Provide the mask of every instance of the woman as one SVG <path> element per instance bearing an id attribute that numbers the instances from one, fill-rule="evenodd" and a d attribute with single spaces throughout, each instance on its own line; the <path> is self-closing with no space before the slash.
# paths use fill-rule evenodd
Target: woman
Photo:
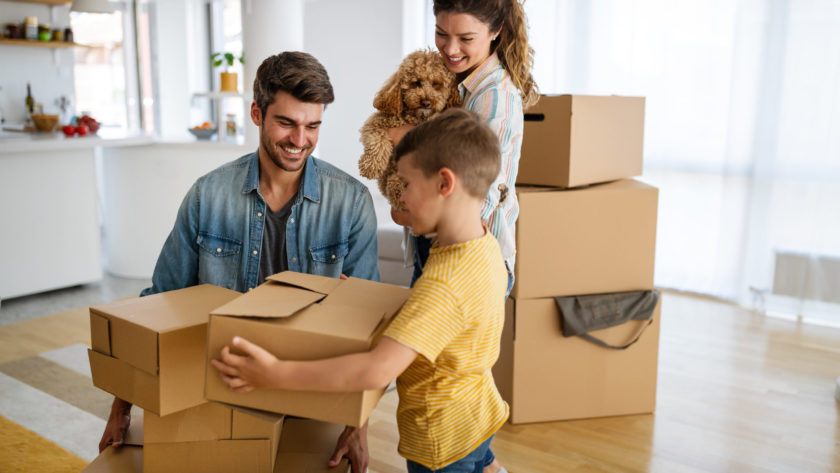
<path id="1" fill-rule="evenodd" d="M 436 19 L 435 43 L 447 68 L 457 76 L 463 106 L 485 119 L 500 141 L 501 155 L 501 169 L 487 196 L 481 211 L 482 221 L 499 241 L 508 271 L 507 296 L 512 288 L 515 256 L 515 223 L 519 209 L 514 187 L 518 168 L 523 131 L 523 110 L 535 104 L 539 97 L 537 86 L 531 74 L 533 63 L 533 51 L 528 44 L 526 18 L 522 3 L 518 0 L 434 0 L 433 11 Z M 415 268 L 412 284 L 421 275 L 432 241 L 423 236 L 415 236 Z M 484 461 L 484 473 L 506 472 L 489 449 Z M 409 226 L 409 218 L 406 211 L 392 209 L 391 214 L 396 223 Z M 391 140 L 396 144 L 412 126 L 404 126 L 390 130 Z"/>
<path id="2" fill-rule="evenodd" d="M 531 74 L 533 63 L 533 51 L 528 44 L 526 19 L 523 6 L 518 0 L 435 0 L 432 7 L 436 20 L 435 42 L 445 64 L 450 71 L 456 74 L 464 107 L 479 114 L 500 139 L 502 159 L 500 174 L 487 195 L 481 213 L 483 222 L 499 241 L 509 272 L 508 294 L 512 288 L 515 257 L 515 222 L 519 211 L 518 202 L 514 191 L 523 131 L 523 110 L 536 103 L 539 97 L 537 86 Z M 421 273 L 432 242 L 427 238 L 417 235 L 414 239 L 415 249 L 415 267 L 412 284 Z M 392 217 L 396 223 L 408 226 L 408 212 L 392 209 Z M 396 144 L 411 126 L 391 129 L 390 137 Z"/>

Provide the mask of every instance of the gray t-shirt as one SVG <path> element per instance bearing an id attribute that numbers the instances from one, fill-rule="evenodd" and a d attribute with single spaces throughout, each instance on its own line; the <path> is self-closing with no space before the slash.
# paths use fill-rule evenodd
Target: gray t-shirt
<path id="1" fill-rule="evenodd" d="M 297 193 L 279 210 L 273 213 L 267 205 L 262 242 L 262 249 L 258 274 L 258 284 L 262 284 L 268 276 L 287 270 L 288 266 L 286 246 L 286 225 L 291 212 L 292 207 L 297 199 Z"/>

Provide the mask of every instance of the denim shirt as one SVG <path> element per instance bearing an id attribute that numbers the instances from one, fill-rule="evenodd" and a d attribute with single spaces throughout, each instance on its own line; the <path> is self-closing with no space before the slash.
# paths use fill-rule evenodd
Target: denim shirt
<path id="1" fill-rule="evenodd" d="M 228 163 L 201 177 L 194 183 L 181 204 L 174 227 L 165 242 L 155 267 L 151 287 L 144 289 L 141 296 L 207 283 L 243 292 L 257 285 L 258 273 L 266 210 L 267 206 L 259 191 L 259 159 L 256 151 Z M 362 183 L 330 164 L 310 156 L 306 162 L 301 181 L 286 227 L 286 240 L 289 270 L 338 278 L 342 274 L 379 282 L 377 239 L 377 222 L 370 193 Z"/>

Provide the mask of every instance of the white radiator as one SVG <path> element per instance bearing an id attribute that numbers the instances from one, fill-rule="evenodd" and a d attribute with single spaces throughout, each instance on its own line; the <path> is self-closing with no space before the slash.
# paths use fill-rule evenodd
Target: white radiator
<path id="1" fill-rule="evenodd" d="M 793 297 L 804 300 L 811 300 L 832 303 L 840 303 L 840 257 L 836 256 L 818 255 L 776 250 L 775 255 L 775 264 L 772 294 Z"/>

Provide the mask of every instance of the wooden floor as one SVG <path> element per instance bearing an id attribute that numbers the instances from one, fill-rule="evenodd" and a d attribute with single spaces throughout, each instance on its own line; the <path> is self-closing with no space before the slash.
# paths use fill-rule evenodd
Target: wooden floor
<path id="1" fill-rule="evenodd" d="M 551 472 L 665 472 L 670 473 L 735 472 L 840 472 L 840 404 L 834 398 L 835 380 L 840 374 L 840 330 L 768 318 L 719 302 L 666 292 L 663 300 L 660 342 L 657 406 L 656 414 L 522 425 L 506 425 L 497 435 L 492 448 L 510 473 Z M 70 312 L 0 327 L 0 362 L 10 366 L 21 359 L 70 345 L 89 342 L 85 311 Z M 394 417 L 397 399 L 394 391 L 387 393 L 370 419 L 371 473 L 405 472 L 404 462 L 396 453 L 397 432 Z M 101 417 L 107 412 L 107 405 L 103 410 L 87 409 Z"/>
<path id="2" fill-rule="evenodd" d="M 731 472 L 735 473 L 768 472 L 840 472 L 840 403 L 834 399 L 835 380 L 840 374 L 840 331 L 769 318 L 716 301 L 666 292 L 663 300 L 660 342 L 657 406 L 655 414 L 522 425 L 506 425 L 497 435 L 492 449 L 511 473 L 552 472 L 651 472 L 674 473 Z M 379 405 L 370 425 L 371 470 L 382 473 L 404 472 L 403 461 L 392 452 L 395 427 L 392 417 L 397 397 L 392 391 Z"/>

